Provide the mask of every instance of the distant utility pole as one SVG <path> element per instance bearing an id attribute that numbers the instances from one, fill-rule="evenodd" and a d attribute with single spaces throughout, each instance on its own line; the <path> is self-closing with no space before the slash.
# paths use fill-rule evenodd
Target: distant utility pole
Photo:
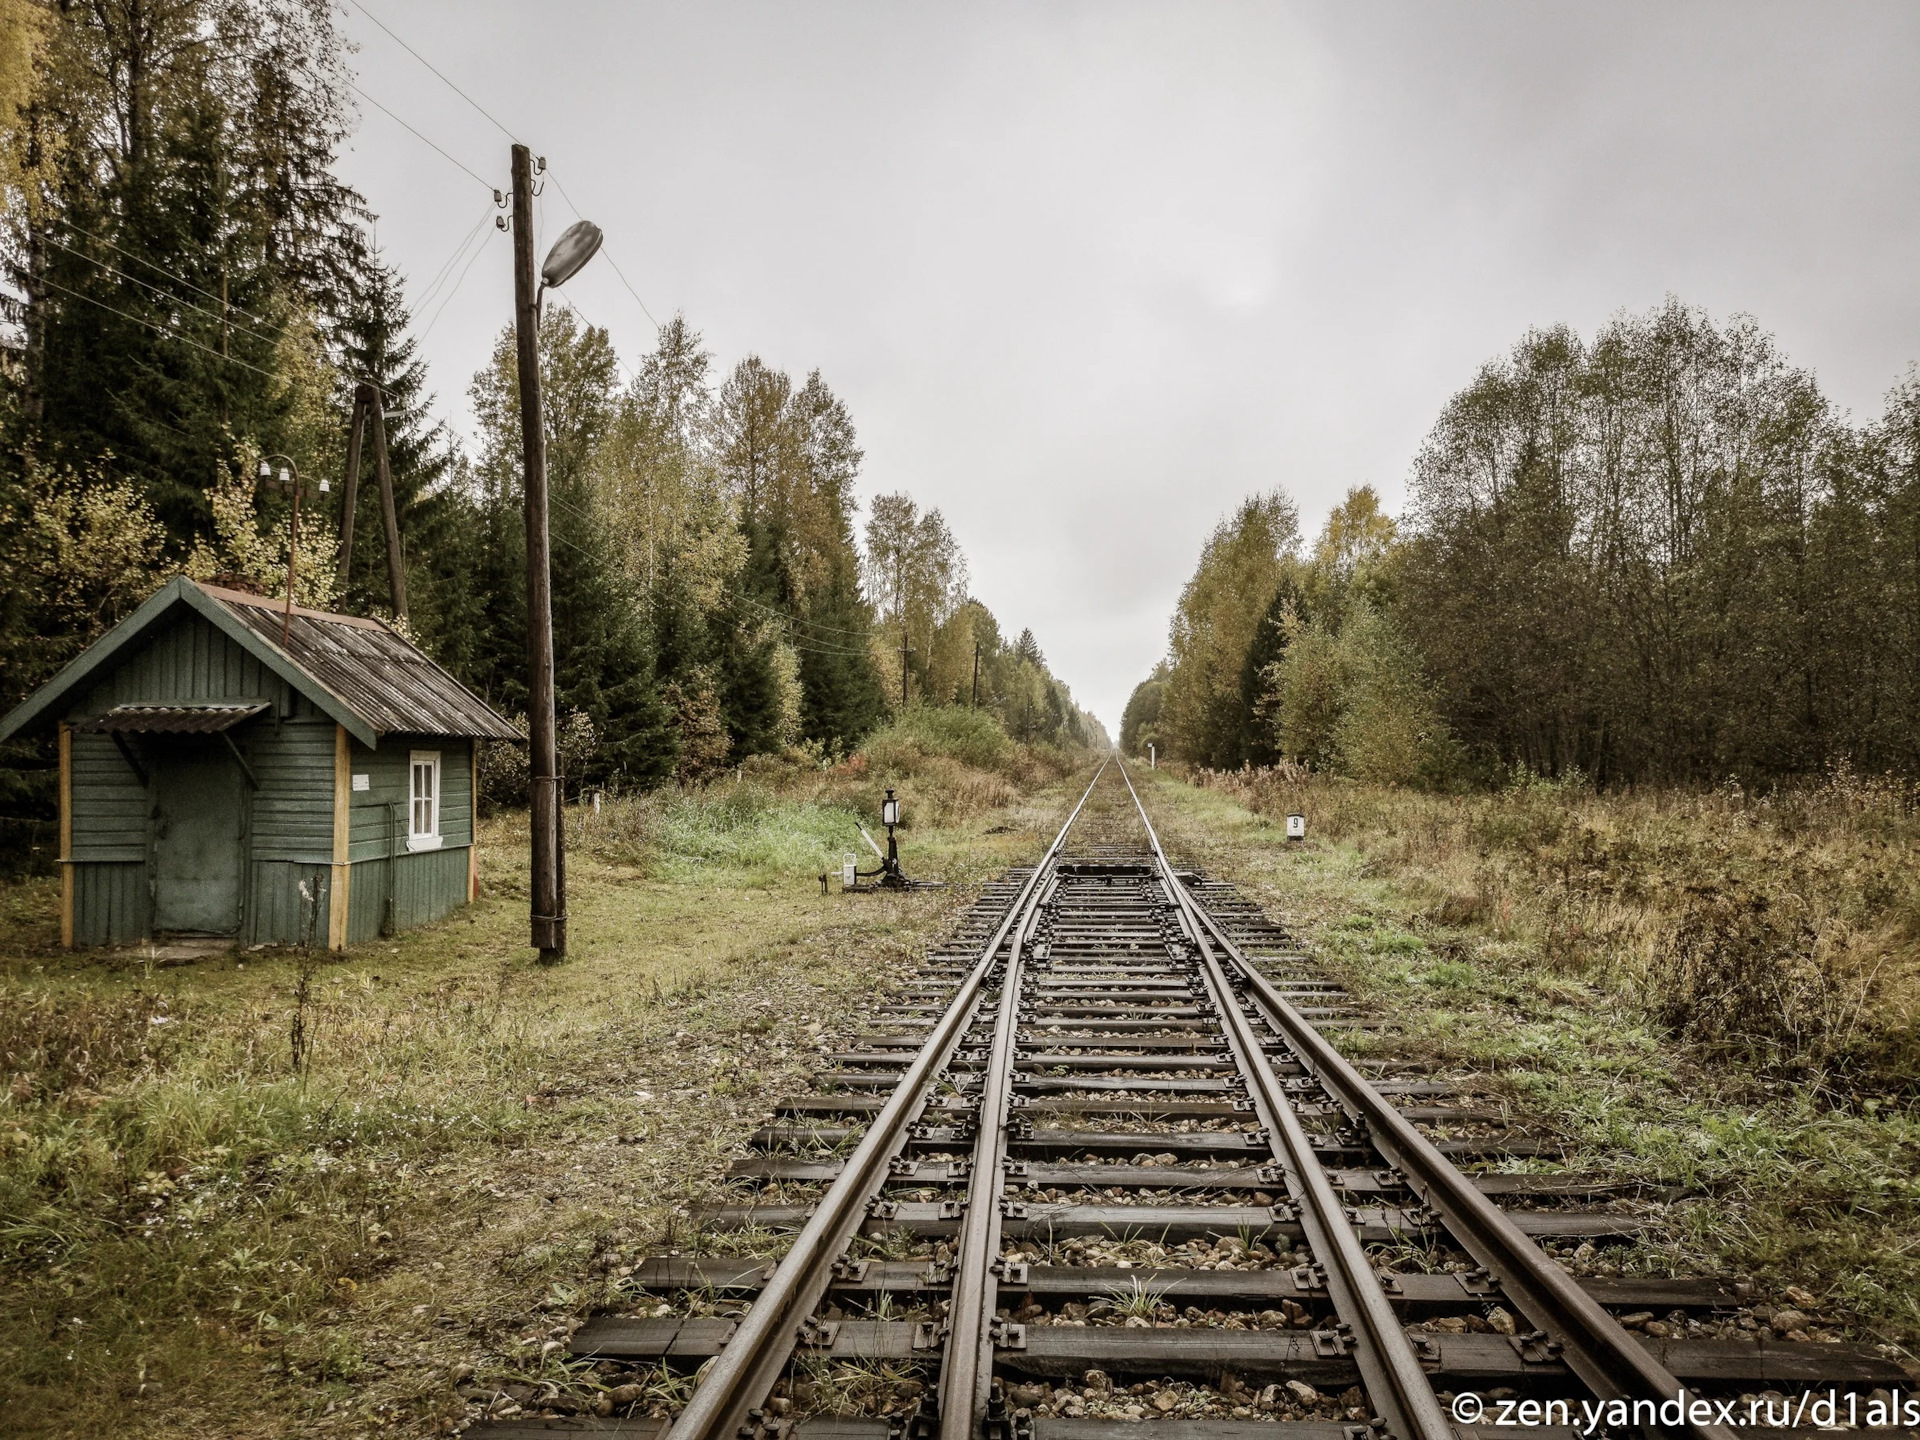
<path id="1" fill-rule="evenodd" d="M 902 622 L 902 663 L 901 708 L 905 709 L 908 702 L 908 634 L 903 611 Z"/>
<path id="2" fill-rule="evenodd" d="M 336 567 L 340 582 L 344 584 L 350 575 L 363 434 L 371 427 L 387 552 L 388 575 L 392 606 L 396 618 L 404 622 L 408 617 L 405 575 L 387 445 L 384 404 L 380 390 L 365 382 L 356 385 L 349 427 L 342 518 Z"/>
<path id="3" fill-rule="evenodd" d="M 980 643 L 976 640 L 974 646 L 971 696 L 970 705 L 977 709 L 980 651 Z"/>
<path id="4" fill-rule="evenodd" d="M 512 146 L 512 213 L 518 380 L 523 446 L 529 663 L 530 812 L 532 864 L 531 891 L 531 941 L 544 963 L 563 959 L 566 949 L 563 837 L 561 823 L 556 739 L 548 494 L 538 347 L 539 297 L 535 273 L 532 157 L 526 145 Z"/>
<path id="5" fill-rule="evenodd" d="M 290 457 L 276 452 L 259 458 L 258 478 L 260 483 L 289 494 L 292 500 L 289 554 L 282 638 L 283 648 L 289 644 L 298 553 L 300 503 L 303 495 L 311 492 L 298 475 L 297 468 Z M 272 461 L 277 459 L 281 462 L 277 482 L 274 478 Z M 318 491 L 324 494 L 330 487 L 324 479 L 319 482 Z"/>

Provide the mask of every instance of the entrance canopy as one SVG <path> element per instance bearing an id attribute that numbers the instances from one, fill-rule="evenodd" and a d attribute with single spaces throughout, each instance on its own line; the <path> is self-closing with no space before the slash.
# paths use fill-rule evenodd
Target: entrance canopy
<path id="1" fill-rule="evenodd" d="M 119 734 L 209 734 L 222 732 L 270 708 L 269 702 L 239 704 L 149 705 L 120 705 L 98 716 L 76 722 L 71 726 L 75 732 Z"/>

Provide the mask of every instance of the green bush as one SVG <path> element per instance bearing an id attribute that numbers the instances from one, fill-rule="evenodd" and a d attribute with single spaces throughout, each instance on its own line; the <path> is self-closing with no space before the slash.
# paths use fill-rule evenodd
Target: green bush
<path id="1" fill-rule="evenodd" d="M 1015 763 L 1015 747 L 1004 729 L 989 712 L 961 706 L 915 706 L 901 713 L 894 721 L 871 737 L 863 748 L 872 774 L 903 777 L 921 773 L 934 761 L 947 758 L 978 769 L 1004 773 Z"/>
<path id="2" fill-rule="evenodd" d="M 853 816 L 845 806 L 821 800 L 784 797 L 760 783 L 725 780 L 698 787 L 674 788 L 612 799 L 598 815 L 582 811 L 575 816 L 579 844 L 601 859 L 640 866 L 665 876 L 683 875 L 688 869 L 709 865 L 786 874 L 811 874 L 837 866 L 837 857 L 857 843 Z"/>

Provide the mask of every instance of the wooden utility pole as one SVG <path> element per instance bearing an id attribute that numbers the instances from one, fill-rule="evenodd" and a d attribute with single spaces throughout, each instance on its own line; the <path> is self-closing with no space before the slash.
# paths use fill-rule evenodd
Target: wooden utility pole
<path id="1" fill-rule="evenodd" d="M 903 610 L 902 623 L 902 664 L 901 707 L 904 712 L 908 702 L 908 658 L 909 654 L 908 639 L 908 634 Z"/>
<path id="2" fill-rule="evenodd" d="M 556 736 L 548 499 L 538 349 L 540 297 L 536 279 L 531 153 L 525 145 L 514 144 L 511 154 L 515 301 L 519 395 L 522 428 L 526 538 L 531 804 L 531 941 L 545 963 L 565 958 L 566 922 Z"/>
<path id="3" fill-rule="evenodd" d="M 977 708 L 980 652 L 980 643 L 976 640 L 974 646 L 971 697 L 970 703 L 973 708 Z"/>
<path id="4" fill-rule="evenodd" d="M 396 618 L 404 622 L 408 611 L 406 583 L 394 492 L 389 464 L 383 399 L 377 388 L 369 386 L 376 470 L 382 506 L 383 525 L 385 534 L 391 602 Z"/>
<path id="5" fill-rule="evenodd" d="M 397 619 L 407 620 L 408 608 L 404 561 L 389 463 L 383 400 L 376 386 L 364 382 L 356 385 L 349 427 L 342 514 L 335 574 L 343 585 L 349 580 L 357 507 L 363 435 L 371 425 L 377 478 L 380 493 L 392 608 Z"/>
<path id="6" fill-rule="evenodd" d="M 349 582 L 360 473 L 362 438 L 365 426 L 366 403 L 363 397 L 372 388 L 363 383 L 356 385 L 350 419 L 343 488 L 342 515 L 336 564 L 337 582 L 344 587 Z"/>

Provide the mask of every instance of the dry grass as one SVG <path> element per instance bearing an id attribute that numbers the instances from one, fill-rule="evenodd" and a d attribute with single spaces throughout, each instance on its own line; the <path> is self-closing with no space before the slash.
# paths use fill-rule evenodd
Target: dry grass
<path id="1" fill-rule="evenodd" d="M 483 900 L 448 921 L 337 956 L 239 952 L 158 970 L 139 953 L 60 953 L 47 883 L 0 887 L 0 1430 L 11 1436 L 437 1435 L 467 1412 L 455 1385 L 532 1385 L 591 1395 L 594 1374 L 564 1361 L 564 1335 L 617 1290 L 620 1267 L 688 1227 L 688 1208 L 718 1193 L 723 1169 L 772 1099 L 798 1084 L 833 1030 L 891 983 L 969 897 L 968 891 L 849 897 L 819 893 L 820 857 L 855 843 L 847 810 L 875 780 L 786 770 L 571 818 L 572 953 L 566 965 L 540 969 L 526 946 L 523 819 L 508 815 L 482 824 Z M 941 828 L 926 821 L 943 804 L 917 780 L 907 799 L 923 822 L 902 840 L 912 870 L 970 881 L 1032 853 L 1059 797 L 1040 794 Z"/>
<path id="2" fill-rule="evenodd" d="M 1498 793 L 1454 796 L 1369 787 L 1282 770 L 1198 774 L 1195 779 L 1265 817 L 1304 812 L 1315 836 L 1356 847 L 1373 873 L 1391 877 L 1427 919 L 1513 948 L 1532 964 L 1627 995 L 1675 1034 L 1734 1065 L 1785 1075 L 1843 1077 L 1852 1088 L 1914 1087 L 1920 1053 L 1920 818 L 1914 790 L 1899 782 L 1865 781 L 1841 768 L 1820 783 L 1761 797 L 1739 791 L 1597 794 L 1585 786 L 1520 783 Z"/>
<path id="3" fill-rule="evenodd" d="M 1343 1050 L 1413 1060 L 1495 1096 L 1567 1144 L 1569 1168 L 1657 1179 L 1687 1192 L 1659 1242 L 1593 1261 L 1600 1267 L 1753 1277 L 1763 1298 L 1796 1284 L 1858 1320 L 1857 1338 L 1920 1352 L 1920 1124 L 1913 1083 L 1912 932 L 1915 887 L 1908 870 L 1916 823 L 1882 790 L 1838 778 L 1828 791 L 1764 801 L 1736 794 L 1611 797 L 1531 786 L 1496 795 L 1438 796 L 1273 775 L 1207 776 L 1201 789 L 1161 769 L 1142 792 L 1170 848 L 1241 884 L 1299 933 L 1319 959 L 1392 1028 L 1343 1035 Z M 1309 842 L 1288 844 L 1280 817 L 1294 809 L 1309 816 Z M 1814 1024 L 1788 1005 L 1793 984 L 1816 988 Z M 1718 1016 L 1706 1012 L 1715 993 L 1734 996 Z"/>

